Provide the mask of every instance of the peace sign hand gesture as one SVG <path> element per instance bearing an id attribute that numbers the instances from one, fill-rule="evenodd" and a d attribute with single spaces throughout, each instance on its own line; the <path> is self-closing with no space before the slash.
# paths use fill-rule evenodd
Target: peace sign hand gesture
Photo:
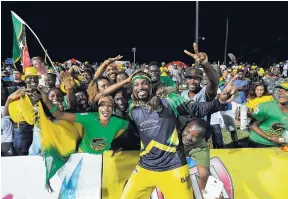
<path id="1" fill-rule="evenodd" d="M 184 50 L 184 54 L 185 53 L 194 59 L 194 60 L 202 65 L 203 65 L 207 63 L 208 63 L 208 57 L 206 53 L 198 52 L 198 47 L 196 43 L 194 41 L 193 45 L 195 54 L 192 53 L 186 50 Z"/>

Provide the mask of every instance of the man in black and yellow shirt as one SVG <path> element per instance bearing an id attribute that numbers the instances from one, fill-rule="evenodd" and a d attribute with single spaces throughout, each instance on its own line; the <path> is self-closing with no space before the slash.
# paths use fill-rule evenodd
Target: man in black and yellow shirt
<path id="1" fill-rule="evenodd" d="M 217 112 L 225 108 L 225 103 L 230 93 L 228 90 L 221 94 L 219 100 L 214 100 L 210 102 L 198 103 L 193 103 L 193 101 L 184 101 L 184 99 L 173 93 L 169 94 L 169 97 L 159 100 L 158 106 L 154 106 L 152 112 L 148 105 L 152 97 L 152 82 L 150 76 L 143 72 L 138 72 L 132 77 L 133 93 L 132 97 L 133 103 L 130 107 L 130 115 L 136 124 L 139 130 L 141 141 L 140 159 L 123 192 L 121 199 L 148 199 L 153 190 L 157 187 L 162 191 L 166 199 L 189 199 L 193 198 L 191 183 L 190 177 L 180 133 L 177 119 L 179 115 L 188 115 L 201 118 L 209 113 Z"/>

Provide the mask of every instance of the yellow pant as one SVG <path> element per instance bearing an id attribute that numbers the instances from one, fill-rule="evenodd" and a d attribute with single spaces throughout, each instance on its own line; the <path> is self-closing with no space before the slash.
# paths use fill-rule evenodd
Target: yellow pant
<path id="1" fill-rule="evenodd" d="M 151 194 L 156 187 L 160 189 L 160 190 L 164 195 L 165 199 L 193 199 L 192 184 L 190 178 L 189 169 L 187 165 L 172 170 L 159 172 L 155 171 L 151 171 L 143 168 L 137 165 L 135 170 L 134 170 L 127 183 L 122 194 L 121 199 L 148 199 Z"/>

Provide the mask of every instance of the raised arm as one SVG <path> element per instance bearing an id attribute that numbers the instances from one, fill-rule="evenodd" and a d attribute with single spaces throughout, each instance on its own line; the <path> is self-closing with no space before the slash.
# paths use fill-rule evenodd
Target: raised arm
<path id="1" fill-rule="evenodd" d="M 176 107 L 179 114 L 180 115 L 189 115 L 193 117 L 197 117 L 200 118 L 213 113 L 223 110 L 225 110 L 226 106 L 226 103 L 232 102 L 235 97 L 234 93 L 236 92 L 235 88 L 233 87 L 229 87 L 222 91 L 219 97 L 219 99 L 215 99 L 212 101 L 199 103 L 195 103 L 193 100 L 185 102 L 180 102 L 178 106 Z"/>
<path id="2" fill-rule="evenodd" d="M 109 59 L 104 61 L 102 64 L 97 70 L 94 75 L 94 79 L 96 79 L 103 75 L 104 72 L 108 65 L 116 61 L 120 60 L 123 56 L 118 55 L 117 57 L 113 58 L 109 58 Z"/>
<path id="3" fill-rule="evenodd" d="M 49 99 L 46 93 L 41 90 L 40 88 L 36 89 L 41 93 L 42 99 L 45 104 L 49 110 L 50 112 L 53 116 L 54 117 L 59 120 L 65 120 L 69 122 L 75 122 L 76 118 L 76 114 L 72 113 L 69 113 L 60 111 L 60 110 L 57 105 L 54 105 Z"/>
<path id="4" fill-rule="evenodd" d="M 130 76 L 128 76 L 130 77 L 122 81 L 112 85 L 107 88 L 103 91 L 97 94 L 94 98 L 94 102 L 96 102 L 101 98 L 103 97 L 111 94 L 123 86 L 131 81 L 133 74 L 137 73 L 135 72 Z"/>
<path id="5" fill-rule="evenodd" d="M 239 76 L 237 73 L 229 82 L 226 86 L 226 87 L 230 87 L 234 84 L 233 83 Z"/>
<path id="6" fill-rule="evenodd" d="M 225 110 L 225 104 L 221 104 L 219 100 L 217 99 L 215 99 L 215 100 L 207 102 L 202 102 L 198 103 L 192 100 L 182 103 L 177 106 L 177 111 L 179 114 L 180 115 L 189 115 L 193 117 L 201 118 L 210 114 L 223 110 Z"/>
<path id="7" fill-rule="evenodd" d="M 218 86 L 219 82 L 219 78 L 215 70 L 209 65 L 208 61 L 208 57 L 206 53 L 198 52 L 198 47 L 196 43 L 193 44 L 195 54 L 192 53 L 186 50 L 184 50 L 185 53 L 190 56 L 197 62 L 201 64 L 206 75 L 209 81 L 208 82 L 207 86 L 206 93 L 210 99 L 214 99 L 216 97 L 217 93 Z"/>
<path id="8" fill-rule="evenodd" d="M 77 87 L 75 82 L 73 78 L 74 77 L 67 77 L 63 80 L 62 84 L 64 84 L 64 86 L 67 92 L 67 97 L 68 107 L 71 107 L 77 104 L 77 102 L 74 91 L 72 90 L 76 88 L 74 87 Z"/>

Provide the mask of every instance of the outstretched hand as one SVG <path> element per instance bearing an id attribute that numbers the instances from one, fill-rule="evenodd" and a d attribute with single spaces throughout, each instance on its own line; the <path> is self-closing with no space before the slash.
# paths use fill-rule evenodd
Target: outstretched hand
<path id="1" fill-rule="evenodd" d="M 220 94 L 219 98 L 219 102 L 222 104 L 230 103 L 231 102 L 236 98 L 237 92 L 237 88 L 235 86 L 231 85 L 229 86 L 227 86 Z"/>
<path id="2" fill-rule="evenodd" d="M 123 56 L 119 55 L 118 56 L 114 58 L 110 58 L 104 61 L 104 64 L 107 66 L 112 63 L 121 59 L 122 59 Z"/>
<path id="3" fill-rule="evenodd" d="M 194 41 L 193 45 L 195 54 L 192 53 L 186 50 L 184 50 L 184 54 L 185 53 L 194 59 L 194 60 L 202 65 L 206 64 L 207 62 L 208 64 L 208 57 L 206 53 L 200 52 L 199 54 L 198 49 L 198 47 L 196 43 Z"/>
<path id="4" fill-rule="evenodd" d="M 40 97 L 41 95 L 41 97 L 44 102 L 48 100 L 49 100 L 48 95 L 39 87 L 37 87 L 37 90 L 39 94 Z"/>
<path id="5" fill-rule="evenodd" d="M 151 113 L 153 111 L 158 109 L 161 104 L 161 100 L 159 96 L 153 96 L 146 105 L 148 109 L 148 112 Z"/>
<path id="6" fill-rule="evenodd" d="M 163 87 L 161 88 L 156 91 L 156 95 L 162 98 L 164 98 L 169 97 L 167 96 L 171 93 L 175 93 L 177 92 L 177 88 L 171 87 Z"/>

